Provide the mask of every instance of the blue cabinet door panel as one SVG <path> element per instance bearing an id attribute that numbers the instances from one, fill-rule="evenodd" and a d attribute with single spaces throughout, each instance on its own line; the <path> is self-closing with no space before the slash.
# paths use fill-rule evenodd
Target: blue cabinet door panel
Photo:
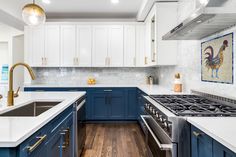
<path id="1" fill-rule="evenodd" d="M 211 138 L 204 133 L 198 129 L 194 127 L 193 126 L 191 130 L 192 136 L 191 134 L 192 138 L 191 137 L 192 141 L 192 157 L 213 157 L 213 142 L 212 138 Z"/>
<path id="2" fill-rule="evenodd" d="M 125 95 L 126 93 L 126 119 L 135 120 L 136 120 L 138 115 L 137 111 L 138 107 L 137 95 L 137 91 L 134 87 L 134 89 L 127 89 Z"/>
<path id="3" fill-rule="evenodd" d="M 230 150 L 219 143 L 215 141 L 213 143 L 213 156 L 216 157 L 236 157 L 236 154 L 231 151 Z"/>
<path id="4" fill-rule="evenodd" d="M 109 95 L 108 99 L 108 103 L 110 110 L 110 119 L 120 120 L 125 119 L 125 105 L 124 96 L 123 94 L 119 95 L 112 94 L 111 98 Z"/>
<path id="5" fill-rule="evenodd" d="M 107 100 L 108 102 L 106 94 L 102 93 L 94 93 L 96 94 L 92 95 L 92 104 L 93 114 L 92 119 L 101 120 L 106 120 L 108 118 L 109 112 L 108 106 L 107 104 Z"/>

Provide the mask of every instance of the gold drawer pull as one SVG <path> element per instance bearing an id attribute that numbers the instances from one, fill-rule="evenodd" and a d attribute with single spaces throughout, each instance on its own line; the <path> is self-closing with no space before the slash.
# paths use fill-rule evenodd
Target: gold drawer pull
<path id="1" fill-rule="evenodd" d="M 31 153 L 32 152 L 46 139 L 47 135 L 43 135 L 45 136 L 35 137 L 38 139 L 39 139 L 34 145 L 30 146 L 27 147 L 29 153 L 30 152 Z"/>
<path id="2" fill-rule="evenodd" d="M 200 137 L 198 136 L 204 135 L 204 133 L 199 133 L 195 131 L 193 131 L 193 135 L 196 137 Z"/>

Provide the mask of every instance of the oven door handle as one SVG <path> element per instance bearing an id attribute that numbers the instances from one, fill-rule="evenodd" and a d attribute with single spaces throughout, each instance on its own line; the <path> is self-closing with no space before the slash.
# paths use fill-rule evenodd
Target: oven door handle
<path id="1" fill-rule="evenodd" d="M 78 104 L 77 107 L 77 112 L 81 107 L 82 109 L 82 107 L 85 103 L 87 101 L 84 100 Z"/>
<path id="2" fill-rule="evenodd" d="M 151 129 L 147 122 L 146 122 L 145 118 L 149 118 L 150 116 L 145 115 L 141 115 L 142 121 L 144 122 L 145 126 L 151 134 L 157 144 L 161 150 L 172 150 L 173 149 L 173 145 L 171 144 L 161 144 L 161 143 Z"/>

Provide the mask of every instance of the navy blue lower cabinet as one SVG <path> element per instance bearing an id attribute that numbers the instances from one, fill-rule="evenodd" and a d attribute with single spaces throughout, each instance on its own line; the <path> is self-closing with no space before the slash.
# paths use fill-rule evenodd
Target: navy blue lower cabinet
<path id="1" fill-rule="evenodd" d="M 207 135 L 203 132 L 196 128 L 192 126 L 191 131 L 192 134 L 191 135 L 192 144 L 191 148 L 192 152 L 192 157 L 213 157 L 213 139 Z"/>
<path id="2" fill-rule="evenodd" d="M 93 94 L 92 92 L 91 100 L 92 98 L 91 102 L 91 106 L 92 112 L 93 113 L 91 117 L 91 119 L 96 120 L 105 120 L 109 118 L 108 98 L 106 93 L 102 92 L 94 92 Z"/>
<path id="3" fill-rule="evenodd" d="M 213 156 L 216 157 L 236 157 L 236 154 L 234 153 L 230 150 L 219 143 L 215 141 L 213 143 Z"/>
<path id="4" fill-rule="evenodd" d="M 109 118 L 115 120 L 124 120 L 126 119 L 125 114 L 125 95 L 124 90 L 120 89 L 122 90 L 116 90 L 109 94 L 107 94 L 108 104 L 109 107 L 108 108 L 110 109 Z"/>
<path id="5" fill-rule="evenodd" d="M 138 108 L 137 93 L 137 89 L 135 88 L 130 88 L 132 89 L 127 89 L 125 92 L 126 97 L 125 101 L 126 99 L 126 119 L 129 120 L 136 120 L 138 115 Z"/>

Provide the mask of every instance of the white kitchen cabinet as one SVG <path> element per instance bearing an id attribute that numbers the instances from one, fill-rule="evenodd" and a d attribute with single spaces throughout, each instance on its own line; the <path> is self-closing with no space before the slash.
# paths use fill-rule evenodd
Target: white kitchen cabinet
<path id="1" fill-rule="evenodd" d="M 78 60 L 76 58 L 76 26 L 74 25 L 62 25 L 61 28 L 61 62 L 61 66 L 64 67 L 70 67 L 77 66 L 78 64 Z"/>
<path id="2" fill-rule="evenodd" d="M 92 66 L 95 67 L 105 67 L 109 65 L 108 56 L 108 47 L 109 31 L 109 27 L 105 26 L 93 26 L 93 44 L 92 61 Z"/>
<path id="3" fill-rule="evenodd" d="M 88 25 L 84 25 L 86 26 L 77 26 L 77 57 L 76 59 L 78 62 L 79 67 L 91 67 L 92 65 L 92 27 Z"/>
<path id="4" fill-rule="evenodd" d="M 108 57 L 108 66 L 111 67 L 123 67 L 124 65 L 124 32 L 123 27 L 122 25 L 119 25 L 115 26 L 110 26 L 109 29 L 109 40 Z"/>
<path id="5" fill-rule="evenodd" d="M 37 27 L 29 27 L 30 31 L 31 31 L 30 35 L 31 35 L 29 40 L 32 40 L 30 54 L 31 66 L 36 67 L 45 66 L 45 55 L 44 50 L 45 46 L 45 42 L 44 37 L 45 39 L 45 33 L 44 26 L 41 26 Z"/>
<path id="6" fill-rule="evenodd" d="M 143 24 L 138 24 L 140 25 L 136 25 L 136 67 L 143 67 L 147 66 L 148 62 L 147 64 L 147 57 L 146 52 L 147 54 L 146 45 L 146 26 Z"/>
<path id="7" fill-rule="evenodd" d="M 150 66 L 174 65 L 178 64 L 177 63 L 177 41 L 168 41 L 162 40 L 162 36 L 166 34 L 169 30 L 177 25 L 177 3 L 160 3 L 156 2 L 145 21 L 146 25 L 146 46 L 147 54 L 146 52 L 147 61 L 147 65 Z"/>
<path id="8" fill-rule="evenodd" d="M 135 25 L 125 25 L 124 28 L 124 66 L 127 67 L 135 67 L 136 65 L 136 30 Z"/>
<path id="9" fill-rule="evenodd" d="M 45 66 L 52 67 L 56 67 L 60 66 L 60 26 L 56 25 L 49 25 L 45 26 L 45 57 L 44 62 Z"/>

